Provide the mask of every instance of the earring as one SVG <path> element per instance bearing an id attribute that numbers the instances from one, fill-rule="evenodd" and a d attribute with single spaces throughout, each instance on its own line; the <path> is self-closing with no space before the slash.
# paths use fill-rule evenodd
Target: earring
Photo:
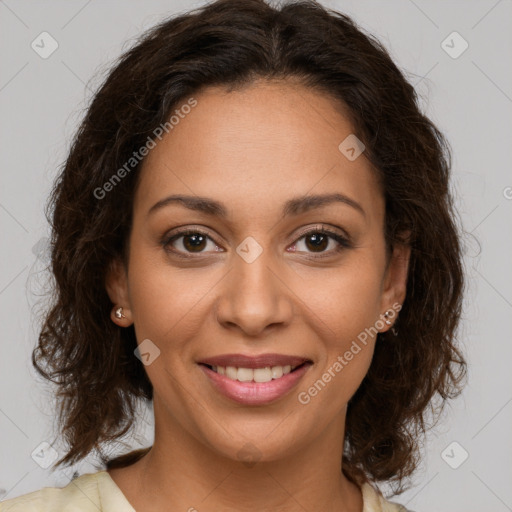
<path id="1" fill-rule="evenodd" d="M 383 321 L 387 324 L 386 325 L 390 326 L 393 324 L 392 323 L 389 319 L 390 315 L 391 317 L 391 312 L 394 310 L 388 310 L 383 315 L 385 320 Z M 398 336 L 398 330 L 397 330 L 394 325 L 392 328 L 391 326 L 391 332 L 395 337 Z"/>
<path id="2" fill-rule="evenodd" d="M 125 315 L 122 314 L 123 309 L 122 307 L 118 307 L 115 312 L 115 314 L 116 318 L 120 319 L 122 318 L 126 318 Z"/>

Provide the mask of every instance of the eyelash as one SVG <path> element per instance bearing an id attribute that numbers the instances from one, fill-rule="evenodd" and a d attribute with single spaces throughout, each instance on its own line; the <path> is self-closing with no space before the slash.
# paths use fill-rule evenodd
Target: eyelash
<path id="1" fill-rule="evenodd" d="M 332 230 L 327 227 L 322 225 L 301 233 L 294 243 L 295 244 L 310 235 L 315 234 L 327 235 L 330 238 L 334 240 L 339 244 L 337 248 L 326 252 L 318 253 L 318 255 L 309 256 L 313 259 L 319 259 L 332 256 L 333 253 L 338 253 L 344 250 L 353 247 L 349 239 Z M 189 255 L 171 248 L 169 248 L 170 244 L 181 237 L 189 235 L 201 235 L 216 243 L 205 231 L 195 228 L 193 229 L 187 228 L 180 231 L 176 232 L 171 236 L 167 236 L 160 242 L 166 252 L 171 253 L 179 257 L 186 258 L 197 258 L 198 256 Z M 197 253 L 200 257 L 203 253 Z"/>

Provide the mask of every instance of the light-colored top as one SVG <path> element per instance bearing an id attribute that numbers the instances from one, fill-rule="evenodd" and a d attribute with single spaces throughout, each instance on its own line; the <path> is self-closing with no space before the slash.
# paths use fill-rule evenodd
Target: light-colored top
<path id="1" fill-rule="evenodd" d="M 135 510 L 106 470 L 93 473 L 88 473 L 78 477 L 63 488 L 47 487 L 0 503 L 0 512 L 99 512 L 135 512 Z M 369 484 L 364 484 L 361 489 L 364 503 L 363 512 L 408 512 L 404 507 L 386 500 Z"/>

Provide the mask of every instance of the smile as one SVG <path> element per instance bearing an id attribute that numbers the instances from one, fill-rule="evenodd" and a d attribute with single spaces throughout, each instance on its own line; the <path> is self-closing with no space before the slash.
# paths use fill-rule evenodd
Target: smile
<path id="1" fill-rule="evenodd" d="M 260 368 L 251 368 L 227 366 L 212 366 L 205 364 L 198 365 L 207 377 L 214 390 L 234 402 L 248 406 L 266 405 L 276 401 L 288 395 L 298 384 L 312 365 L 309 360 L 297 366 L 285 365 L 268 366 Z"/>
<path id="2" fill-rule="evenodd" d="M 298 366 L 285 365 L 287 366 L 268 366 L 254 369 L 248 368 L 228 366 L 227 367 L 219 366 L 213 366 L 211 369 L 221 375 L 225 375 L 227 378 L 241 382 L 257 382 L 262 383 L 281 378 L 285 375 L 295 370 Z"/>

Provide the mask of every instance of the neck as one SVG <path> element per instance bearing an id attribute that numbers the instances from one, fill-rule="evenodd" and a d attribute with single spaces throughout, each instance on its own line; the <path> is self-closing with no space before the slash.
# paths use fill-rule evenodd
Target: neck
<path id="1" fill-rule="evenodd" d="M 169 422 L 169 418 L 155 424 L 155 439 L 152 449 L 141 460 L 125 469 L 124 488 L 120 487 L 135 508 L 146 511 L 181 510 L 192 512 L 210 512 L 221 510 L 228 512 L 251 512 L 256 511 L 303 512 L 307 510 L 322 510 L 326 512 L 361 512 L 363 507 L 360 489 L 348 480 L 341 471 L 344 422 L 344 416 L 317 433 L 314 441 L 279 457 L 274 460 L 259 460 L 257 448 L 249 444 L 245 448 L 245 458 L 240 454 L 241 461 L 226 457 L 198 440 L 176 422 Z M 118 484 L 124 481 L 116 476 L 124 470 L 111 470 L 111 475 Z M 163 417 L 155 411 L 155 418 Z"/>

